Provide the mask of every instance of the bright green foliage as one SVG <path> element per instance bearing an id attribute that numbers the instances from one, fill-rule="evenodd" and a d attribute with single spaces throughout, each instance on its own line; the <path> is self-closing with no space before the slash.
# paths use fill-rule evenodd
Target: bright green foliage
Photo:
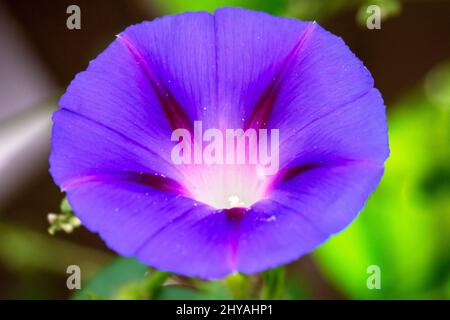
<path id="1" fill-rule="evenodd" d="M 346 230 L 333 238 L 317 251 L 316 259 L 331 282 L 351 298 L 441 298 L 448 297 L 448 290 L 444 287 L 450 276 L 450 172 L 450 133 L 449 110 L 432 103 L 421 93 L 412 96 L 393 108 L 393 112 L 389 114 L 389 133 L 391 154 L 387 162 L 385 174 L 379 187 L 369 200 L 364 210 L 353 224 Z M 368 277 L 367 268 L 371 265 L 377 265 L 381 268 L 382 290 L 369 290 L 365 284 Z"/>

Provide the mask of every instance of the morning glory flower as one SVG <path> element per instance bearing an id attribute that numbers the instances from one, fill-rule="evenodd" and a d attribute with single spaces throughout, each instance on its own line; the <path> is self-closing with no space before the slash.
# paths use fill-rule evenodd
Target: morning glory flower
<path id="1" fill-rule="evenodd" d="M 214 13 L 198 12 L 169 16 L 131 26 L 117 36 L 108 48 L 89 64 L 87 70 L 77 75 L 59 102 L 60 109 L 54 113 L 50 171 L 57 185 L 66 193 L 72 208 L 86 228 L 99 234 L 109 247 L 124 256 L 132 256 L 150 266 L 184 275 L 210 279 L 220 278 L 236 272 L 249 274 L 288 263 L 309 252 L 351 223 L 381 179 L 388 150 L 387 128 L 384 103 L 369 72 L 341 39 L 325 30 L 316 23 L 276 17 L 263 13 L 235 8 L 221 8 Z M 277 161 L 276 172 L 262 172 L 268 162 L 228 163 L 217 157 L 212 163 L 202 158 L 209 149 L 211 157 L 225 149 L 227 129 L 255 133 L 258 144 L 265 140 L 270 161 Z M 242 161 L 251 158 L 256 149 L 248 149 Z M 181 151 L 182 160 L 173 161 L 174 150 Z M 208 147 L 215 140 L 215 148 Z"/>

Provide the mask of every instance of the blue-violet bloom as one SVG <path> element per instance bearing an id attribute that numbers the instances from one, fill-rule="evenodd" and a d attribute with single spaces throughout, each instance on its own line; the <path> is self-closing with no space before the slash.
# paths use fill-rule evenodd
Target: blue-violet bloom
<path id="1" fill-rule="evenodd" d="M 385 109 L 381 95 L 374 85 L 372 76 L 341 39 L 325 30 L 316 23 L 276 17 L 263 13 L 236 8 L 221 8 L 214 13 L 198 12 L 169 16 L 131 26 L 117 36 L 116 40 L 73 80 L 60 101 L 60 109 L 54 113 L 50 171 L 56 183 L 67 195 L 69 203 L 86 228 L 99 234 L 109 247 L 124 256 L 132 256 L 150 266 L 184 275 L 210 279 L 220 278 L 235 272 L 254 273 L 290 262 L 309 252 L 351 223 L 379 182 L 389 153 Z M 255 165 L 198 164 L 191 165 L 175 164 L 171 157 L 175 142 L 171 140 L 173 131 L 181 127 L 191 132 L 195 121 L 201 121 L 204 128 L 279 129 L 279 169 L 275 175 L 261 176 Z"/>

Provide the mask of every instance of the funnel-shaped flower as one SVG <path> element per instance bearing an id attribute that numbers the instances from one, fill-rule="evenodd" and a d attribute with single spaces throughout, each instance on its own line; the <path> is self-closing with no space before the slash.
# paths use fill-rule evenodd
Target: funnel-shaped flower
<path id="1" fill-rule="evenodd" d="M 275 17 L 262 13 L 233 8 L 216 10 L 214 15 L 204 12 L 174 15 L 129 27 L 73 81 L 60 101 L 61 109 L 54 113 L 51 161 L 51 173 L 56 183 L 66 192 L 71 206 L 84 225 L 93 232 L 98 232 L 110 247 L 122 255 L 133 256 L 151 266 L 185 275 L 216 279 L 234 272 L 253 273 L 289 262 L 314 249 L 332 234 L 340 231 L 353 220 L 379 182 L 388 153 L 387 129 L 384 104 L 369 72 L 341 40 L 314 23 Z M 192 133 L 195 121 L 201 121 L 203 128 L 231 129 L 277 129 L 279 133 L 279 171 L 273 176 L 261 175 L 256 165 L 200 164 L 175 164 L 171 156 L 175 143 L 170 139 L 175 129 L 183 128 Z"/>

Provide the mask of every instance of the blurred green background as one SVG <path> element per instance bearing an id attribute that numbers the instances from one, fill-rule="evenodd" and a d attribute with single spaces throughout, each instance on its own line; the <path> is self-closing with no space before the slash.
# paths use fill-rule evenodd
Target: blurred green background
<path id="1" fill-rule="evenodd" d="M 450 299 L 450 1 L 344 0 L 104 0 L 64 1 L 40 0 L 31 2 L 23 0 L 1 0 L 0 5 L 0 148 L 0 299 L 129 298 L 182 299 L 276 298 L 297 299 Z M 387 105 L 391 154 L 381 184 L 354 223 L 314 252 L 287 266 L 285 271 L 278 269 L 253 277 L 236 275 L 220 281 L 210 282 L 174 276 L 151 270 L 131 259 L 119 258 L 105 247 L 101 240 L 81 227 L 69 234 L 59 232 L 52 236 L 48 234 L 47 213 L 69 211 L 65 205 L 60 209 L 61 194 L 47 173 L 48 164 L 50 117 L 60 95 L 73 77 L 128 25 L 166 14 L 200 10 L 212 11 L 220 6 L 239 6 L 285 16 L 317 21 L 330 31 L 341 36 L 372 73 Z M 80 6 L 82 14 L 82 30 L 66 29 L 66 9 L 71 3 Z M 66 267 L 73 264 L 80 265 L 82 272 L 82 290 L 68 290 Z M 366 27 L 367 7 L 372 4 L 380 5 L 382 15 L 381 30 L 370 30 Z M 373 290 L 367 288 L 368 266 L 379 266 L 381 273 L 381 288 Z"/>

